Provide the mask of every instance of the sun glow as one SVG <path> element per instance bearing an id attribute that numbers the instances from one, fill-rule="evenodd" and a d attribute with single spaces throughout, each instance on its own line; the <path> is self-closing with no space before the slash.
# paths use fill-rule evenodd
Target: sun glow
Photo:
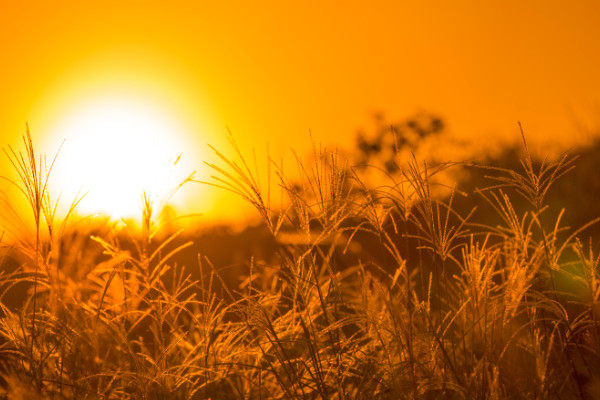
<path id="1" fill-rule="evenodd" d="M 187 168 L 182 153 L 190 153 L 190 144 L 184 142 L 189 135 L 181 125 L 158 106 L 139 98 L 112 95 L 99 97 L 74 107 L 55 124 L 49 137 L 65 138 L 51 175 L 52 187 L 61 192 L 61 197 L 73 199 L 77 192 L 86 193 L 77 210 L 86 213 L 103 213 L 115 218 L 135 217 L 140 214 L 142 194 L 146 193 L 154 199 L 165 200 L 173 190 L 192 170 Z"/>

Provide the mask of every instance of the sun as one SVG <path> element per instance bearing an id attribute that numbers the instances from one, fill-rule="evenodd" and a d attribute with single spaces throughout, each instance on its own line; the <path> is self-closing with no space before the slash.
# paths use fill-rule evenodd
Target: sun
<path id="1" fill-rule="evenodd" d="M 78 192 L 86 195 L 78 206 L 78 211 L 90 214 L 100 213 L 115 218 L 132 218 L 140 215 L 142 195 L 145 193 L 154 199 L 166 200 L 173 189 L 192 172 L 182 160 L 193 151 L 185 140 L 190 135 L 183 126 L 164 109 L 148 100 L 139 97 L 110 94 L 86 100 L 70 108 L 52 127 L 49 136 L 55 140 L 64 140 L 51 174 L 51 189 L 61 194 L 61 199 L 74 198 Z"/>

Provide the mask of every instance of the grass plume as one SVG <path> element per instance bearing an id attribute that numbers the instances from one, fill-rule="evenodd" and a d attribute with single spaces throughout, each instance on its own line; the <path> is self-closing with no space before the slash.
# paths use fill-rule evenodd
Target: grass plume
<path id="1" fill-rule="evenodd" d="M 215 150 L 223 165 L 209 164 L 215 173 L 211 185 L 234 193 L 257 209 L 272 244 L 267 255 L 253 254 L 233 284 L 225 265 L 216 265 L 203 254 L 193 254 L 193 260 L 182 266 L 180 256 L 193 248 L 195 239 L 182 230 L 162 235 L 158 210 L 148 195 L 142 195 L 141 230 L 83 223 L 73 230 L 54 228 L 55 205 L 49 197 L 47 184 L 52 165 L 36 154 L 27 129 L 23 154 L 10 148 L 5 151 L 20 179 L 12 182 L 26 196 L 36 225 L 34 248 L 3 245 L 0 262 L 0 397 L 8 399 L 45 398 L 68 399 L 479 399 L 538 398 L 591 399 L 600 395 L 600 255 L 584 235 L 595 219 L 574 230 L 561 225 L 565 210 L 553 215 L 545 202 L 553 185 L 574 166 L 574 159 L 564 155 L 553 161 L 534 161 L 523 135 L 524 152 L 520 171 L 494 166 L 485 166 L 489 184 L 473 194 L 460 191 L 455 184 L 438 187 L 437 175 L 457 165 L 421 163 L 416 158 L 382 173 L 386 182 L 373 186 L 336 151 L 328 150 L 313 142 L 313 155 L 306 159 L 294 153 L 296 171 L 291 175 L 269 157 L 265 184 L 254 157 L 251 163 L 230 135 L 234 158 Z M 476 212 L 480 208 L 460 206 L 463 199 L 471 199 L 495 213 L 495 223 Z"/>

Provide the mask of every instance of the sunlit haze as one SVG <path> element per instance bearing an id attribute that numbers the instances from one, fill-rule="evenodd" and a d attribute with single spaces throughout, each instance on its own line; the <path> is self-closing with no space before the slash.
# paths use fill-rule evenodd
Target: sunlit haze
<path id="1" fill-rule="evenodd" d="M 82 207 L 87 212 L 103 211 L 115 216 L 131 213 L 142 187 L 158 185 L 169 172 L 160 166 L 182 153 L 182 170 L 198 171 L 200 181 L 208 178 L 203 160 L 213 161 L 207 143 L 227 153 L 227 129 L 231 130 L 244 151 L 270 149 L 273 156 L 286 158 L 291 146 L 301 154 L 310 152 L 309 130 L 316 140 L 350 150 L 355 144 L 356 131 L 373 129 L 373 113 L 380 112 L 392 123 L 424 110 L 443 117 L 448 136 L 487 145 L 519 139 L 517 120 L 522 122 L 532 143 L 570 145 L 595 133 L 600 125 L 600 53 L 597 49 L 600 38 L 599 1 L 557 2 L 553 1 L 427 2 L 364 2 L 287 4 L 279 2 L 206 2 L 108 1 L 96 4 L 72 1 L 42 2 L 23 1 L 0 4 L 0 45 L 3 50 L 0 71 L 0 127 L 3 146 L 18 144 L 27 121 L 38 149 L 52 155 L 66 139 L 58 164 L 55 191 L 71 194 L 80 188 L 90 193 Z M 179 198 L 179 212 L 197 212 L 232 220 L 244 215 L 235 200 L 225 200 L 224 193 L 212 188 Z M 9 174 L 6 160 L 0 160 L 0 170 Z"/>
<path id="2" fill-rule="evenodd" d="M 141 194 L 145 192 L 152 198 L 166 196 L 183 181 L 186 170 L 190 171 L 190 163 L 181 158 L 185 150 L 192 147 L 184 141 L 191 136 L 189 132 L 163 110 L 142 99 L 128 99 L 115 95 L 85 101 L 69 110 L 51 130 L 51 137 L 58 139 L 64 137 L 64 143 L 51 176 L 56 188 L 60 188 L 66 198 L 74 198 L 76 193 L 81 190 L 86 194 L 79 207 L 81 211 L 89 213 L 101 212 L 117 218 L 138 216 L 140 210 Z"/>

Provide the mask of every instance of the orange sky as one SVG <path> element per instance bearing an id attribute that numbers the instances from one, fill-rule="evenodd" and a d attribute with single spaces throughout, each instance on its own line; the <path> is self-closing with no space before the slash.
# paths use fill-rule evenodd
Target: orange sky
<path id="1" fill-rule="evenodd" d="M 185 126 L 184 142 L 191 167 L 202 171 L 200 160 L 207 154 L 206 142 L 221 147 L 228 126 L 244 147 L 264 149 L 269 142 L 273 154 L 290 147 L 307 148 L 309 128 L 317 139 L 350 147 L 357 127 L 369 127 L 373 111 L 384 111 L 391 121 L 424 109 L 444 116 L 451 133 L 464 138 L 503 137 L 516 134 L 517 121 L 522 121 L 530 136 L 554 141 L 584 137 L 583 130 L 600 128 L 600 1 L 535 1 L 331 2 L 280 2 L 122 1 L 1 2 L 0 8 L 0 125 L 2 145 L 15 144 L 28 120 L 35 140 L 40 137 L 46 151 L 57 148 L 60 138 L 48 137 L 49 126 L 76 105 L 98 94 L 147 98 Z M 199 207 L 193 211 L 208 211 L 212 206 Z"/>

